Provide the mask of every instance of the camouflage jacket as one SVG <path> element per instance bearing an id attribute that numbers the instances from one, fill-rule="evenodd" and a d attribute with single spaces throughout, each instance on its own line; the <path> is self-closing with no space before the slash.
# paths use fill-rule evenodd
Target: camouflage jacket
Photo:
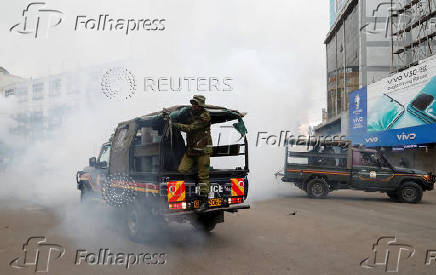
<path id="1" fill-rule="evenodd" d="M 187 151 L 188 155 L 195 156 L 193 155 L 212 154 L 212 140 L 210 130 L 210 120 L 211 120 L 209 112 L 205 110 L 203 112 L 197 115 L 193 114 L 191 110 L 190 116 L 184 124 L 180 123 L 173 123 L 173 127 L 174 127 L 186 133 L 187 137 Z"/>

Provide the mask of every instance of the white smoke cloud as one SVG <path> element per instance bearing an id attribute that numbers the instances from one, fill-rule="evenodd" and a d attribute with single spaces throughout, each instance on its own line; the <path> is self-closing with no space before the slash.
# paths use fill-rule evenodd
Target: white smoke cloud
<path id="1" fill-rule="evenodd" d="M 263 131 L 276 135 L 287 130 L 294 134 L 300 134 L 302 125 L 309 125 L 321 119 L 321 109 L 325 104 L 325 49 L 322 41 L 328 29 L 328 3 L 324 1 L 310 5 L 303 1 L 256 1 L 248 0 L 228 2 L 186 0 L 182 2 L 166 1 L 112 1 L 98 2 L 62 0 L 48 3 L 51 8 L 62 10 L 66 16 L 59 28 L 51 30 L 48 38 L 34 39 L 9 32 L 9 26 L 21 20 L 21 12 L 27 1 L 9 1 L 0 11 L 0 35 L 7 43 L 0 43 L 0 59 L 4 67 L 14 74 L 26 77 L 42 77 L 67 71 L 77 71 L 92 66 L 127 60 L 127 67 L 132 70 L 141 85 L 144 77 L 197 76 L 227 76 L 233 78 L 234 88 L 231 92 L 205 93 L 208 104 L 221 105 L 248 113 L 245 119 L 250 143 L 250 200 L 270 198 L 291 191 L 287 184 L 278 184 L 273 175 L 283 165 L 284 148 L 276 146 L 255 146 L 258 132 Z M 94 105 L 74 111 L 50 137 L 37 141 L 28 141 L 25 150 L 6 174 L 2 175 L 2 191 L 0 199 L 18 198 L 50 206 L 64 202 L 71 207 L 78 202 L 78 192 L 75 188 L 75 172 L 87 165 L 88 158 L 98 152 L 100 144 L 107 140 L 118 122 L 159 110 L 163 107 L 188 103 L 193 93 L 158 93 L 144 92 L 138 84 L 139 89 L 131 101 L 109 101 L 104 98 Z M 76 15 L 83 14 L 97 16 L 101 13 L 108 13 L 114 16 L 137 18 L 155 16 L 167 18 L 167 30 L 160 33 L 135 33 L 127 35 L 108 32 L 75 32 L 72 28 Z M 15 112 L 20 106 L 8 100 L 0 99 L 0 140 L 20 145 L 7 131 L 14 122 L 1 114 Z M 72 218 L 65 218 L 66 223 L 72 223 Z M 65 209 L 59 215 L 65 215 Z"/>

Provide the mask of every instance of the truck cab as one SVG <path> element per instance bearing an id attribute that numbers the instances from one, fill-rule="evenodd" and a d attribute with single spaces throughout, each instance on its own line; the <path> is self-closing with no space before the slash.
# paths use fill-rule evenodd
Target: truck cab
<path id="1" fill-rule="evenodd" d="M 392 200 L 411 203 L 415 203 L 421 201 L 424 191 L 433 190 L 435 178 L 431 173 L 415 169 L 410 169 L 392 166 L 380 151 L 375 149 L 352 146 L 350 141 L 299 140 L 287 142 L 286 150 L 285 167 L 282 182 L 292 182 L 312 198 L 325 198 L 329 192 L 342 189 L 350 189 L 371 192 L 382 192 L 387 194 Z"/>
<path id="2" fill-rule="evenodd" d="M 236 122 L 229 126 L 239 138 L 237 142 L 230 144 L 216 144 L 211 155 L 210 180 L 210 191 L 214 193 L 214 198 L 209 198 L 207 209 L 201 212 L 196 211 L 200 204 L 198 180 L 195 170 L 188 174 L 181 174 L 176 170 L 186 150 L 186 142 L 182 132 L 172 127 L 172 123 L 183 122 L 190 113 L 190 106 L 176 106 L 166 109 L 165 113 L 169 113 L 169 117 L 162 112 L 151 113 L 142 117 L 119 123 L 110 141 L 103 144 L 97 158 L 93 157 L 89 159 L 89 166 L 77 173 L 77 187 L 80 191 L 83 203 L 90 198 L 103 198 L 110 205 L 125 209 L 127 216 L 127 228 L 132 239 L 139 239 L 148 231 L 160 226 L 165 221 L 188 221 L 201 230 L 210 231 L 219 223 L 224 222 L 224 212 L 234 212 L 251 207 L 245 202 L 248 192 L 248 143 L 243 118 L 246 114 L 222 107 L 206 105 L 206 110 L 210 113 L 212 129 L 228 122 Z M 218 163 L 225 164 L 225 168 L 213 167 L 213 160 L 218 160 Z M 229 140 L 220 136 L 220 140 Z"/>

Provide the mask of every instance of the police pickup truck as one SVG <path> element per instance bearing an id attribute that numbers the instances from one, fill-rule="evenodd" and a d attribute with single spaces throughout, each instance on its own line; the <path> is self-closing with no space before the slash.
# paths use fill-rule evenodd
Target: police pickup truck
<path id="1" fill-rule="evenodd" d="M 434 186 L 435 176 L 428 172 L 414 169 L 395 167 L 389 163 L 382 153 L 374 149 L 359 147 L 353 147 L 350 141 L 292 140 L 286 145 L 286 155 L 282 182 L 293 182 L 297 187 L 306 192 L 310 198 L 325 198 L 329 192 L 341 189 L 350 189 L 371 192 L 384 192 L 394 201 L 413 203 L 421 201 L 424 191 L 433 190 Z"/>
<path id="2" fill-rule="evenodd" d="M 149 232 L 160 227 L 165 221 L 189 221 L 200 230 L 211 231 L 219 223 L 224 222 L 224 212 L 236 212 L 250 207 L 246 201 L 248 190 L 248 146 L 243 118 L 245 114 L 222 107 L 206 105 L 206 109 L 211 115 L 212 130 L 219 124 L 234 121 L 233 126 L 229 126 L 240 138 L 233 144 L 214 146 L 211 156 L 211 165 L 214 158 L 227 165 L 225 169 L 210 167 L 211 192 L 215 193 L 213 198 L 208 198 L 208 207 L 203 211 L 197 211 L 200 205 L 198 179 L 195 172 L 187 175 L 180 174 L 177 169 L 186 149 L 185 140 L 181 132 L 170 125 L 176 122 L 183 122 L 189 112 L 190 106 L 176 106 L 168 108 L 163 112 L 152 113 L 142 117 L 119 123 L 109 142 L 103 144 L 99 155 L 89 159 L 89 166 L 77 173 L 77 187 L 81 193 L 81 200 L 84 202 L 101 198 L 111 205 L 126 208 L 128 235 L 135 240 L 141 239 Z M 229 158 L 239 158 L 241 166 L 237 166 Z"/>

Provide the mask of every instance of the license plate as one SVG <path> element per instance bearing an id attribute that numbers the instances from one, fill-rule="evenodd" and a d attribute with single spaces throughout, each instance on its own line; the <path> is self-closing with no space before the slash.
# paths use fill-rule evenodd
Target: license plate
<path id="1" fill-rule="evenodd" d="M 222 199 L 220 198 L 212 198 L 214 199 L 209 199 L 208 203 L 209 205 L 209 207 L 214 207 L 223 205 L 222 204 Z"/>

